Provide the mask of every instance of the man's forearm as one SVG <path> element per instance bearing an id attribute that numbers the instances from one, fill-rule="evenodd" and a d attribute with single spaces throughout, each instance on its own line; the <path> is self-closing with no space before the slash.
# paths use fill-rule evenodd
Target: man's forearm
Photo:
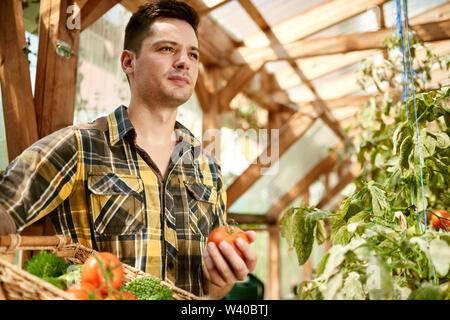
<path id="1" fill-rule="evenodd" d="M 10 214 L 1 210 L 0 211 L 0 235 L 4 235 L 17 233 L 16 226 L 14 221 Z"/>

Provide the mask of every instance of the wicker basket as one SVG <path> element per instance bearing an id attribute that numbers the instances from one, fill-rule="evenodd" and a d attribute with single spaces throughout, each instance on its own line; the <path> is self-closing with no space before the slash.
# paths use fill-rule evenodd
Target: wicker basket
<path id="1" fill-rule="evenodd" d="M 15 235 L 0 236 L 0 299 L 7 300 L 74 300 L 71 296 L 64 291 L 53 285 L 21 269 L 12 263 L 11 259 L 18 250 L 46 250 L 52 252 L 56 252 L 58 256 L 62 257 L 68 262 L 76 264 L 83 264 L 91 254 L 97 252 L 78 243 L 71 243 L 70 238 L 59 235 L 53 236 L 23 236 Z M 200 298 L 184 290 L 177 287 L 172 282 L 164 281 L 160 282 L 170 288 L 173 292 L 173 298 L 176 300 L 199 300 Z M 124 273 L 124 279 L 123 283 L 126 284 L 137 278 L 151 275 L 123 263 Z"/>

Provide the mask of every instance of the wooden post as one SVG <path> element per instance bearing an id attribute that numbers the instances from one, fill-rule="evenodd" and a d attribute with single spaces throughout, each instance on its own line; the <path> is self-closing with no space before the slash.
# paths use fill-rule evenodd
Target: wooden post
<path id="1" fill-rule="evenodd" d="M 46 0 L 41 2 L 38 61 L 37 64 L 35 98 L 35 104 L 39 135 L 40 139 L 41 138 L 59 129 L 73 124 L 75 103 L 79 42 L 79 38 L 81 26 L 74 25 L 72 14 L 67 13 L 69 6 L 78 4 L 78 0 Z M 75 52 L 65 57 L 56 52 L 58 47 Z"/>
<path id="2" fill-rule="evenodd" d="M 2 21 L 0 29 L 0 80 L 2 92 L 2 101 L 6 134 L 9 162 L 14 159 L 28 147 L 38 139 L 38 135 L 31 83 L 29 68 L 29 63 L 24 51 L 26 45 L 22 3 L 21 1 L 13 0 L 2 0 L 0 3 L 0 20 Z"/>
<path id="3" fill-rule="evenodd" d="M 279 225 L 271 225 L 268 227 L 269 237 L 269 244 L 268 267 L 268 280 L 266 294 L 266 299 L 273 300 L 280 300 L 280 232 Z"/>

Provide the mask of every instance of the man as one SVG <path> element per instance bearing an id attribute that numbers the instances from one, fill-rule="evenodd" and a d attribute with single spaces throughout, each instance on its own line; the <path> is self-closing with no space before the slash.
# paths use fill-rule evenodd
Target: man
<path id="1" fill-rule="evenodd" d="M 48 214 L 57 233 L 70 236 L 74 241 L 101 251 L 111 251 L 124 262 L 158 277 L 172 281 L 179 287 L 206 298 L 220 299 L 229 292 L 237 280 L 244 280 L 249 272 L 253 272 L 256 262 L 256 254 L 249 244 L 237 242 L 237 246 L 244 254 L 244 260 L 224 241 L 220 246 L 206 245 L 207 237 L 214 227 L 225 224 L 225 191 L 219 166 L 214 158 L 201 152 L 201 145 L 188 130 L 176 121 L 177 108 L 191 97 L 197 79 L 199 63 L 199 52 L 197 34 L 198 17 L 194 10 L 182 1 L 158 1 L 142 6 L 131 18 L 126 28 L 121 64 L 130 84 L 131 100 L 128 107 L 121 106 L 107 116 L 88 124 L 64 128 L 36 142 L 9 165 L 0 181 L 0 232 L 4 234 L 17 232 Z M 247 232 L 251 242 L 255 240 L 255 232 Z"/>

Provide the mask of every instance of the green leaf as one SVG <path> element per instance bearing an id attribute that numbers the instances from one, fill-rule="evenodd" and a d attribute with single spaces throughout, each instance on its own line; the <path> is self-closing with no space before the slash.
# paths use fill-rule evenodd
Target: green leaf
<path id="1" fill-rule="evenodd" d="M 383 216 L 386 212 L 390 210 L 390 206 L 387 200 L 386 196 L 385 191 L 381 189 L 374 184 L 369 183 L 368 187 L 371 195 L 372 197 L 372 207 L 373 211 L 376 216 Z"/>
<path id="2" fill-rule="evenodd" d="M 433 239 L 430 243 L 429 253 L 433 264 L 435 268 L 437 273 L 442 276 L 446 276 L 448 274 L 450 267 L 450 246 L 444 240 L 438 239 Z"/>
<path id="3" fill-rule="evenodd" d="M 429 132 L 428 130 L 427 134 L 432 136 L 436 139 L 437 147 L 441 149 L 446 149 L 450 147 L 450 138 L 447 133 L 443 132 Z"/>
<path id="4" fill-rule="evenodd" d="M 330 300 L 334 299 L 336 294 L 340 289 L 342 285 L 343 281 L 343 274 L 344 273 L 340 272 L 336 274 L 335 274 L 326 284 L 320 287 L 320 289 L 323 295 L 324 300 Z"/>
<path id="5" fill-rule="evenodd" d="M 345 279 L 343 287 L 343 291 L 346 300 L 365 300 L 366 298 L 362 284 L 360 280 L 360 276 L 358 273 L 354 272 L 350 272 L 346 279 Z"/>
<path id="6" fill-rule="evenodd" d="M 400 166 L 405 169 L 409 169 L 409 164 L 408 160 L 414 145 L 413 141 L 411 136 L 406 136 L 408 137 L 405 137 L 400 146 Z"/>
<path id="7" fill-rule="evenodd" d="M 315 236 L 316 240 L 319 245 L 323 244 L 327 237 L 327 235 L 325 227 L 324 220 L 318 220 L 315 232 Z"/>
<path id="8" fill-rule="evenodd" d="M 314 242 L 314 232 L 318 221 L 325 218 L 329 215 L 328 211 L 312 208 L 302 207 L 292 210 L 288 210 L 282 219 L 281 223 L 282 227 L 282 234 L 287 240 L 291 247 L 292 245 L 296 251 L 299 264 L 302 265 L 308 260 L 312 250 Z"/>
<path id="9" fill-rule="evenodd" d="M 322 257 L 317 266 L 316 275 L 318 277 L 322 274 L 325 269 L 325 267 L 327 263 L 329 256 L 330 258 L 330 253 L 328 252 L 326 252 Z"/>
<path id="10" fill-rule="evenodd" d="M 392 139 L 393 141 L 393 155 L 397 154 L 398 149 L 405 137 L 410 135 L 408 131 L 409 126 L 409 121 L 404 121 L 397 126 L 394 131 Z"/>
<path id="11" fill-rule="evenodd" d="M 442 300 L 446 299 L 447 294 L 444 289 L 440 288 L 439 286 L 431 284 L 427 282 L 425 282 L 417 289 L 412 292 L 409 297 L 408 300 Z"/>

